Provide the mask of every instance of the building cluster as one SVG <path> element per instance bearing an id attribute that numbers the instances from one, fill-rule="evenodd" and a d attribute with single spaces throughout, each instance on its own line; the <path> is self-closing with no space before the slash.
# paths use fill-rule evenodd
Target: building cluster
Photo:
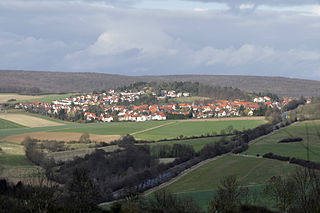
<path id="1" fill-rule="evenodd" d="M 81 120 L 101 122 L 124 121 L 134 121 L 165 120 L 169 117 L 183 118 L 203 118 L 241 116 L 253 116 L 255 111 L 264 105 L 272 108 L 275 107 L 280 108 L 285 104 L 289 103 L 292 99 L 284 97 L 283 102 L 272 102 L 270 97 L 258 97 L 253 99 L 253 101 L 246 101 L 238 99 L 232 100 L 219 100 L 204 104 L 192 104 L 186 103 L 174 104 L 150 105 L 146 104 L 138 106 L 134 105 L 135 100 L 140 99 L 141 95 L 145 95 L 145 91 L 133 92 L 117 92 L 111 90 L 105 93 L 89 95 L 91 94 L 77 96 L 61 100 L 57 100 L 50 103 L 43 103 L 37 102 L 16 104 L 16 108 L 28 111 L 39 112 L 47 115 L 60 117 L 61 115 L 74 120 Z M 189 93 L 177 93 L 174 91 L 167 92 L 158 97 L 176 97 L 189 96 Z M 121 104 L 125 102 L 129 102 L 129 104 Z"/>

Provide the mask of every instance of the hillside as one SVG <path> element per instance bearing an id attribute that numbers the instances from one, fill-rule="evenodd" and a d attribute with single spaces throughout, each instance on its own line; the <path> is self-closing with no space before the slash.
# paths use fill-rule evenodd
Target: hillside
<path id="1" fill-rule="evenodd" d="M 271 92 L 279 95 L 280 96 L 317 96 L 320 92 L 320 81 L 307 80 L 301 79 L 295 79 L 280 77 L 243 76 L 219 75 L 182 75 L 160 76 L 127 76 L 96 73 L 81 73 L 59 72 L 20 71 L 0 70 L 0 92 L 19 92 L 19 90 L 25 91 L 25 89 L 37 92 L 37 87 L 44 93 L 90 92 L 96 89 L 108 89 L 126 85 L 134 82 L 143 81 L 165 81 L 169 82 L 176 81 L 189 81 L 198 82 L 210 85 L 237 88 L 249 92 Z M 16 87 L 18 91 L 11 91 Z"/>

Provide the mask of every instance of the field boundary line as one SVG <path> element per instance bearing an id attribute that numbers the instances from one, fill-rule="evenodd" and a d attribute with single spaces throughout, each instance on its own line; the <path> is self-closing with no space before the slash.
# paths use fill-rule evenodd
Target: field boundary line
<path id="1" fill-rule="evenodd" d="M 134 135 L 146 132 L 159 128 L 169 125 L 177 123 L 178 122 L 175 121 L 167 123 L 157 126 L 142 130 L 132 133 L 130 134 L 133 135 Z"/>

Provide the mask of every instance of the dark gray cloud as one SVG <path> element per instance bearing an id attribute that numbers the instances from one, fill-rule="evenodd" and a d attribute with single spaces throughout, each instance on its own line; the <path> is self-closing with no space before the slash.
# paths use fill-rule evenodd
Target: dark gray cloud
<path id="1" fill-rule="evenodd" d="M 318 0 L 184 0 L 187 1 L 195 1 L 207 3 L 222 3 L 230 5 L 237 5 L 246 4 L 259 5 L 278 6 L 296 6 L 318 4 L 320 1 Z"/>
<path id="2" fill-rule="evenodd" d="M 183 0 L 186 1 L 200 2 L 207 3 L 219 3 L 228 5 L 231 10 L 237 12 L 245 10 L 249 11 L 253 11 L 258 7 L 263 5 L 264 6 L 271 6 L 275 7 L 284 6 L 294 6 L 313 5 L 320 4 L 320 0 Z"/>
<path id="3" fill-rule="evenodd" d="M 258 11 L 244 16 L 218 11 L 195 12 L 191 11 L 131 9 L 118 7 L 113 8 L 96 5 L 62 1 L 10 0 L 0 2 L 0 69 L 20 69 L 43 70 L 102 72 L 133 75 L 158 74 L 236 74 L 259 75 L 276 75 L 294 77 L 300 77 L 320 80 L 320 17 L 317 13 L 303 14 L 296 12 L 284 12 Z"/>

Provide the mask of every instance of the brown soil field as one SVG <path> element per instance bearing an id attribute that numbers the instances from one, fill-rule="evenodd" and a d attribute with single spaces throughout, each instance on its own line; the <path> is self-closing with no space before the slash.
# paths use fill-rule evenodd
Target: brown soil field
<path id="1" fill-rule="evenodd" d="M 38 96 L 30 96 L 26 95 L 10 94 L 0 94 L 0 103 L 4 103 L 8 102 L 8 100 L 12 99 L 16 99 L 18 101 L 28 100 L 32 99 L 41 98 Z"/>
<path id="2" fill-rule="evenodd" d="M 82 133 L 61 132 L 36 132 L 32 133 L 28 133 L 16 135 L 9 136 L 1 140 L 10 142 L 19 143 L 20 143 L 28 136 L 35 139 L 44 140 L 53 140 L 69 142 L 72 141 L 78 141 L 82 134 Z M 89 135 L 91 141 L 102 142 L 110 142 L 116 140 L 120 138 L 120 135 L 102 135 L 91 134 Z"/>
<path id="3" fill-rule="evenodd" d="M 39 127 L 52 126 L 56 126 L 65 125 L 62 123 L 60 123 L 44 119 L 27 115 L 23 114 L 9 113 L 0 113 L 0 118 L 28 127 Z"/>

